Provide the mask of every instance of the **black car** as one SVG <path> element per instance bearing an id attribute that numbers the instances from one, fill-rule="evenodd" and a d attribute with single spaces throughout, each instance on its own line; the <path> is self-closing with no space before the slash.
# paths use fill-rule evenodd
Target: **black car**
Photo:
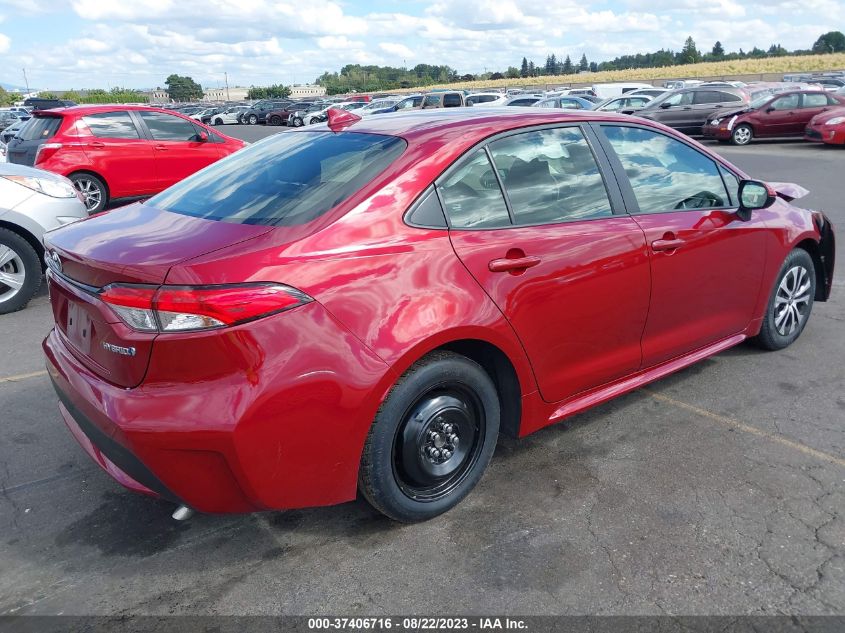
<path id="1" fill-rule="evenodd" d="M 250 109 L 243 114 L 241 118 L 244 123 L 253 125 L 261 123 L 266 123 L 268 113 L 276 110 L 280 110 L 292 102 L 289 100 L 261 100 L 252 105 Z"/>
<path id="2" fill-rule="evenodd" d="M 265 114 L 266 118 L 267 125 L 288 125 L 291 115 L 298 111 L 304 111 L 316 104 L 313 102 L 294 102 L 288 104 L 283 107 L 269 111 Z"/>
<path id="3" fill-rule="evenodd" d="M 27 98 L 23 104 L 25 107 L 29 107 L 35 110 L 43 110 L 68 107 L 77 105 L 75 102 L 67 100 L 40 98 Z"/>

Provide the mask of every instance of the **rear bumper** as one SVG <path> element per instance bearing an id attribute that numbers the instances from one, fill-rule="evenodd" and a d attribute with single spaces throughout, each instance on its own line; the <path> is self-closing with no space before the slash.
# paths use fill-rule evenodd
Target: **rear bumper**
<path id="1" fill-rule="evenodd" d="M 361 450 L 385 387 L 394 380 L 387 366 L 315 303 L 249 324 L 248 332 L 234 327 L 228 336 L 216 336 L 221 348 L 203 340 L 204 355 L 188 354 L 189 339 L 162 345 L 154 351 L 146 379 L 141 386 L 130 390 L 107 382 L 81 364 L 54 329 L 43 342 L 48 372 L 60 398 L 60 411 L 68 428 L 90 457 L 121 485 L 137 492 L 161 497 L 203 512 L 231 513 L 330 505 L 355 499 Z M 193 364 L 191 358 L 203 361 L 190 380 L 176 377 Z M 244 351 L 257 350 L 253 366 L 244 366 Z M 280 327 L 279 320 L 286 320 L 289 327 Z"/>

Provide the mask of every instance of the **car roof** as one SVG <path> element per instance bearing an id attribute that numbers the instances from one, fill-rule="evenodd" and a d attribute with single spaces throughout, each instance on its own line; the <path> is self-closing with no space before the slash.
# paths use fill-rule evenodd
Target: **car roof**
<path id="1" fill-rule="evenodd" d="M 631 116 L 611 113 L 598 113 L 591 110 L 574 110 L 530 108 L 502 106 L 490 107 L 481 104 L 468 108 L 445 108 L 433 110 L 419 110 L 386 114 L 375 117 L 366 117 L 343 129 L 349 132 L 378 134 L 402 137 L 408 141 L 421 142 L 429 138 L 475 136 L 477 140 L 498 132 L 530 126 L 591 120 L 631 122 Z"/>
<path id="2" fill-rule="evenodd" d="M 95 113 L 112 111 L 117 110 L 152 110 L 167 113 L 173 113 L 173 110 L 166 110 L 157 106 L 114 104 L 97 104 L 95 105 L 81 105 L 37 111 L 33 113 L 40 117 L 45 113 L 50 114 L 71 115 L 82 116 Z M 201 110 L 208 109 L 201 106 L 191 106 Z"/>

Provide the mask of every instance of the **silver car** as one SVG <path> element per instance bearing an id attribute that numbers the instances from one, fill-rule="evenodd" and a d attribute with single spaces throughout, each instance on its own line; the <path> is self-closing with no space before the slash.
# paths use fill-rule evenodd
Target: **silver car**
<path id="1" fill-rule="evenodd" d="M 1 163 L 0 168 L 0 315 L 24 308 L 40 287 L 43 271 L 44 250 L 42 244 L 43 234 L 47 231 L 87 217 L 88 213 L 76 190 L 67 178 L 42 170 L 15 164 Z"/>

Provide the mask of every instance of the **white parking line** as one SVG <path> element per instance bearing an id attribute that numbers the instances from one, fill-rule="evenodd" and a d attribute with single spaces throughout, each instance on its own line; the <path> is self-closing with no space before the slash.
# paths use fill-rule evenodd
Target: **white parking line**
<path id="1" fill-rule="evenodd" d="M 777 434 L 770 433 L 756 427 L 751 426 L 739 421 L 695 406 L 647 389 L 642 390 L 654 399 L 694 413 L 698 415 L 732 427 L 740 431 L 764 438 L 818 459 L 832 463 L 845 468 L 845 459 L 810 447 Z"/>
<path id="2" fill-rule="evenodd" d="M 11 376 L 3 378 L 0 378 L 0 383 L 15 382 L 21 381 L 30 378 L 38 377 L 48 375 L 46 370 L 39 371 Z"/>

